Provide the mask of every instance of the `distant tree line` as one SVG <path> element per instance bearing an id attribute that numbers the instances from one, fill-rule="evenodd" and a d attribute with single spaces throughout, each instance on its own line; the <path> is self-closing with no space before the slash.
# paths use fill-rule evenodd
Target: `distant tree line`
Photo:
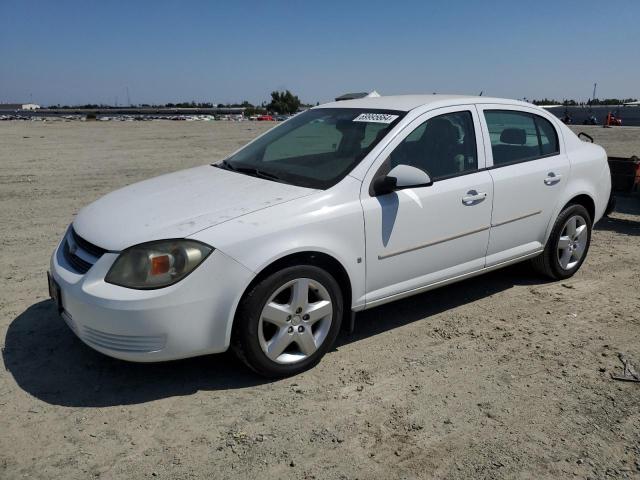
<path id="1" fill-rule="evenodd" d="M 271 93 L 271 101 L 268 103 L 263 101 L 261 105 L 255 105 L 246 100 L 240 103 L 216 104 L 209 102 L 198 102 L 194 101 L 160 104 L 143 104 L 131 105 L 132 108 L 241 108 L 245 108 L 244 115 L 249 116 L 269 113 L 284 114 L 291 114 L 295 113 L 302 108 L 308 108 L 312 105 L 303 104 L 297 96 L 287 90 L 285 91 L 275 91 Z M 116 109 L 129 108 L 129 106 L 119 106 L 100 104 L 89 104 L 69 106 L 70 105 L 51 105 L 47 108 L 66 109 Z"/>
<path id="2" fill-rule="evenodd" d="M 279 114 L 291 114 L 296 113 L 301 106 L 301 102 L 298 97 L 294 95 L 288 90 L 283 92 L 275 91 L 271 93 L 272 100 L 267 106 L 268 109 Z"/>
<path id="3" fill-rule="evenodd" d="M 245 116 L 249 116 L 265 114 L 268 112 L 265 106 L 265 102 L 261 105 L 255 105 L 245 100 L 244 102 L 238 103 L 223 104 L 221 103 L 216 106 L 219 108 L 245 108 L 244 112 Z"/>
<path id="4" fill-rule="evenodd" d="M 634 102 L 638 100 L 634 98 L 619 99 L 615 98 L 595 99 L 591 99 L 585 102 L 578 102 L 572 99 L 565 99 L 561 101 L 560 100 L 544 98 L 540 100 L 531 100 L 530 102 L 536 105 L 544 106 L 547 105 L 579 106 L 586 105 L 621 105 L 625 103 Z"/>
<path id="5" fill-rule="evenodd" d="M 292 114 L 302 109 L 311 107 L 313 105 L 301 103 L 301 99 L 288 90 L 271 92 L 271 99 L 270 103 L 264 102 L 259 105 L 255 105 L 246 100 L 239 103 L 215 104 L 208 102 L 198 102 L 194 101 L 160 104 L 144 104 L 130 105 L 133 108 L 245 108 L 245 116 L 250 116 L 270 113 L 279 114 Z M 594 105 L 620 105 L 638 100 L 634 98 L 620 99 L 616 98 L 592 99 L 582 103 L 572 99 L 559 100 L 546 98 L 530 100 L 525 98 L 524 100 L 540 106 L 553 105 L 573 106 Z M 66 105 L 49 105 L 48 108 L 67 109 L 116 109 L 129 108 L 126 106 L 118 106 L 102 104 Z"/>

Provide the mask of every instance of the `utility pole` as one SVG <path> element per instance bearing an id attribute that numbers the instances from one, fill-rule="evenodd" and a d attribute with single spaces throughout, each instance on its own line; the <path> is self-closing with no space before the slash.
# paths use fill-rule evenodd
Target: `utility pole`
<path id="1" fill-rule="evenodd" d="M 129 91 L 128 85 L 126 88 L 127 102 L 128 106 L 131 107 L 131 103 Z"/>

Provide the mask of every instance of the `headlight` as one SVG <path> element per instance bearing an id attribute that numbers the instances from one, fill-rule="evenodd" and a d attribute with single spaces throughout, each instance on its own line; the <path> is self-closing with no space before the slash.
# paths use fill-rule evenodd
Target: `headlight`
<path id="1" fill-rule="evenodd" d="M 154 289 L 169 286 L 181 280 L 194 270 L 214 249 L 195 240 L 177 239 L 175 240 L 164 240 L 151 242 L 131 247 L 121 253 L 112 266 L 106 276 L 105 281 L 112 284 L 135 289 Z"/>

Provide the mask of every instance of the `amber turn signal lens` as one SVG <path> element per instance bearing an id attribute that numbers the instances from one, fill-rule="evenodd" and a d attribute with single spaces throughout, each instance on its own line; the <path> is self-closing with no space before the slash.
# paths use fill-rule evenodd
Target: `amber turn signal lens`
<path id="1" fill-rule="evenodd" d="M 151 258 L 151 262 L 150 275 L 160 275 L 168 273 L 170 269 L 170 259 L 169 255 L 158 255 L 160 256 L 155 256 Z"/>

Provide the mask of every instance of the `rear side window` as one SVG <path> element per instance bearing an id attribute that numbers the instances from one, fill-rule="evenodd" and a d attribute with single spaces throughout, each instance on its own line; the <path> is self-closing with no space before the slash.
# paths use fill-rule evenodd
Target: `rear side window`
<path id="1" fill-rule="evenodd" d="M 559 153 L 557 132 L 549 121 L 537 115 L 524 112 L 497 110 L 489 110 L 484 112 L 488 127 L 492 148 L 494 166 L 516 163 Z"/>
<path id="2" fill-rule="evenodd" d="M 390 157 L 390 168 L 400 165 L 407 165 L 416 167 L 428 173 L 433 181 L 476 171 L 478 167 L 475 137 L 472 116 L 469 110 L 441 115 L 430 119 L 412 131 L 392 153 Z"/>
<path id="3" fill-rule="evenodd" d="M 542 155 L 550 155 L 559 153 L 558 137 L 555 129 L 550 122 L 542 117 L 535 115 L 534 117 L 538 128 L 540 139 L 541 151 Z"/>

